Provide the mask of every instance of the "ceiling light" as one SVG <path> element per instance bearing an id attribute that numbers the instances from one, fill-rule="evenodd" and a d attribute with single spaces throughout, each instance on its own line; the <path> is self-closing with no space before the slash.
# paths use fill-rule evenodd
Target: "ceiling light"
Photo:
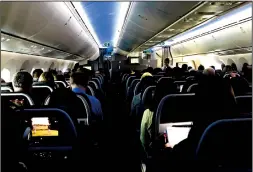
<path id="1" fill-rule="evenodd" d="M 129 8 L 130 8 L 131 3 L 129 2 L 117 2 L 120 3 L 120 8 L 118 8 L 118 12 L 116 13 L 120 14 L 118 16 L 116 25 L 115 30 L 115 34 L 113 40 L 113 46 L 116 47 L 118 45 L 119 41 L 119 37 L 124 24 L 125 19 Z"/>
<path id="2" fill-rule="evenodd" d="M 2 36 L 1 41 L 5 40 L 4 36 L 3 38 Z"/>
<path id="3" fill-rule="evenodd" d="M 8 41 L 10 41 L 10 39 L 5 40 Z"/>
<path id="4" fill-rule="evenodd" d="M 43 50 L 44 50 L 44 48 L 40 49 Z"/>
<path id="5" fill-rule="evenodd" d="M 34 47 L 32 44 L 31 47 Z"/>
<path id="6" fill-rule="evenodd" d="M 35 49 L 37 46 L 34 46 Z"/>
<path id="7" fill-rule="evenodd" d="M 101 44 L 96 34 L 96 33 L 93 28 L 91 24 L 90 20 L 87 15 L 85 11 L 83 5 L 82 7 L 82 2 L 72 2 L 74 6 L 80 15 L 82 19 L 87 27 L 91 35 L 92 35 L 99 47 L 100 48 L 101 48 Z"/>
<path id="8" fill-rule="evenodd" d="M 170 31 L 172 31 L 176 30 L 172 28 L 170 29 L 168 30 Z"/>

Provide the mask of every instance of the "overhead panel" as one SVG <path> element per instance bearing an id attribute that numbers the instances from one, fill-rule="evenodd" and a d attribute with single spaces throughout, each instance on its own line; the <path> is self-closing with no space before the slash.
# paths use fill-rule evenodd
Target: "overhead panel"
<path id="1" fill-rule="evenodd" d="M 169 24 L 166 28 L 156 34 L 138 47 L 131 51 L 142 51 L 153 46 L 157 45 L 158 44 L 153 42 L 153 41 L 162 42 L 171 38 L 177 35 L 195 27 L 195 26 L 200 25 L 211 19 L 219 16 L 238 6 L 246 2 L 235 2 L 237 1 L 229 2 L 223 2 L 219 1 L 221 2 L 203 2 L 201 3 L 192 10 L 186 13 L 173 23 Z M 150 42 L 152 43 L 154 44 L 150 44 Z"/>
<path id="2" fill-rule="evenodd" d="M 131 6 L 128 13 L 126 20 L 121 33 L 119 43 L 119 49 L 130 52 L 155 35 L 169 25 L 173 23 L 179 19 L 197 5 L 200 2 L 183 2 L 169 1 L 167 2 L 132 2 Z M 154 43 L 148 46 L 150 47 L 156 43 Z"/>
<path id="3" fill-rule="evenodd" d="M 99 51 L 98 46 L 95 41 L 90 34 L 84 23 L 80 19 L 75 10 L 70 2 L 6 2 L 1 4 L 0 8 L 1 14 L 1 33 L 5 33 L 12 36 L 17 37 L 29 42 L 37 43 L 56 50 L 48 55 L 54 58 L 67 58 L 61 53 L 58 54 L 57 50 L 71 54 L 71 57 L 75 57 L 78 61 L 80 57 L 84 60 L 91 57 L 98 58 L 93 56 Z M 14 43 L 10 46 L 16 51 L 21 51 L 19 47 L 14 45 L 21 43 Z M 27 44 L 21 41 L 25 46 Z M 40 52 L 36 52 L 35 54 L 40 54 Z"/>

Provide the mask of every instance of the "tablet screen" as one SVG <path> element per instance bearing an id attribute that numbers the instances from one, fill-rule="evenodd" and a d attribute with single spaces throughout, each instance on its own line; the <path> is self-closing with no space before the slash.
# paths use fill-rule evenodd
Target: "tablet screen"
<path id="1" fill-rule="evenodd" d="M 192 125 L 192 122 L 182 122 L 180 123 L 170 123 L 167 127 L 167 136 L 169 144 L 173 147 L 177 144 L 183 140 L 187 138 Z"/>
<path id="2" fill-rule="evenodd" d="M 54 136 L 58 136 L 58 130 L 54 127 L 52 126 L 50 121 L 48 117 L 35 117 L 37 118 L 33 118 L 31 119 L 32 125 L 32 137 L 37 137 Z"/>

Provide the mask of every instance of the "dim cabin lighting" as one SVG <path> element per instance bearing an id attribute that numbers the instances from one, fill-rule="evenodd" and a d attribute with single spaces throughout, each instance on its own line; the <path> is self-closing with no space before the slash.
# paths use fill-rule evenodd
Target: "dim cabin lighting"
<path id="1" fill-rule="evenodd" d="M 83 6 L 82 7 L 82 2 L 72 2 L 74 6 L 78 12 L 84 22 L 88 29 L 91 34 L 95 40 L 99 47 L 100 48 L 102 48 L 101 45 L 100 41 L 97 36 L 96 33 L 93 28 L 91 24 L 90 20 L 87 15 Z"/>

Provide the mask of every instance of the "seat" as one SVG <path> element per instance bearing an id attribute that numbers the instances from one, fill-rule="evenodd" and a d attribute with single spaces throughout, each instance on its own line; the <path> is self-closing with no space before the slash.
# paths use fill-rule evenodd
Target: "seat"
<path id="1" fill-rule="evenodd" d="M 65 82 L 61 81 L 54 81 L 58 86 L 62 88 L 66 88 L 67 86 L 67 84 Z"/>
<path id="2" fill-rule="evenodd" d="M 208 126 L 202 135 L 196 150 L 196 163 L 197 171 L 247 171 L 251 170 L 252 166 L 252 118 L 241 118 L 239 119 L 227 119 L 219 120 L 215 122 Z"/>
<path id="3" fill-rule="evenodd" d="M 99 88 L 98 84 L 94 81 L 89 81 L 88 84 L 94 91 L 99 89 Z"/>
<path id="4" fill-rule="evenodd" d="M 90 80 L 96 82 L 97 86 L 98 84 L 98 89 L 99 89 L 103 88 L 101 87 L 100 80 L 97 78 L 92 78 L 92 80 Z"/>
<path id="5" fill-rule="evenodd" d="M 181 92 L 182 89 L 186 83 L 186 81 L 174 81 L 174 82 L 177 86 L 179 92 Z"/>
<path id="6" fill-rule="evenodd" d="M 2 93 L 6 93 L 13 92 L 13 89 L 11 87 L 7 86 L 1 86 L 1 91 Z"/>
<path id="7" fill-rule="evenodd" d="M 161 82 L 161 80 L 170 79 L 172 79 L 172 77 L 163 77 L 159 78 L 157 82 Z"/>
<path id="8" fill-rule="evenodd" d="M 134 90 L 134 96 L 138 94 L 139 94 L 140 90 L 139 89 L 140 82 L 138 82 L 135 87 Z"/>
<path id="9" fill-rule="evenodd" d="M 150 86 L 148 87 L 147 87 L 143 93 L 142 98 L 142 103 L 144 106 L 144 108 L 146 104 L 152 100 L 155 92 L 156 86 Z"/>
<path id="10" fill-rule="evenodd" d="M 236 97 L 237 107 L 240 114 L 245 114 L 252 113 L 252 95 L 245 95 L 241 96 L 238 96 Z"/>
<path id="11" fill-rule="evenodd" d="M 6 103 L 10 101 L 18 99 L 19 100 L 24 100 L 23 106 L 26 107 L 32 106 L 35 105 L 33 100 L 32 99 L 28 94 L 20 93 L 13 92 L 11 93 L 1 93 L 1 101 L 5 101 Z"/>
<path id="12" fill-rule="evenodd" d="M 135 76 L 130 76 L 127 80 L 126 85 L 125 89 L 126 87 L 126 93 L 127 95 L 127 91 L 132 81 L 138 77 Z"/>
<path id="13" fill-rule="evenodd" d="M 44 105 L 44 103 L 46 99 L 53 91 L 52 87 L 51 87 L 47 85 L 33 85 L 32 92 L 36 97 L 38 101 L 38 102 L 40 105 Z"/>
<path id="14" fill-rule="evenodd" d="M 195 84 L 190 85 L 187 90 L 188 93 L 196 93 L 198 87 L 198 83 L 193 83 Z"/>
<path id="15" fill-rule="evenodd" d="M 87 94 L 92 95 L 90 96 L 95 96 L 95 93 L 92 87 L 88 85 L 87 88 Z"/>
<path id="16" fill-rule="evenodd" d="M 153 76 L 157 82 L 161 77 L 164 77 L 164 75 L 153 75 Z"/>
<path id="17" fill-rule="evenodd" d="M 127 100 L 130 100 L 131 101 L 134 95 L 134 89 L 137 83 L 140 82 L 140 79 L 134 79 L 131 83 L 129 87 L 128 86 L 127 95 Z"/>
<path id="18" fill-rule="evenodd" d="M 45 146 L 42 141 L 42 144 L 35 144 L 31 145 L 31 143 L 28 149 L 28 151 L 36 151 L 40 150 L 47 151 L 55 151 L 59 150 L 64 151 L 69 151 L 73 149 L 73 147 L 76 143 L 77 136 L 77 132 L 74 123 L 67 112 L 63 110 L 56 108 L 24 108 L 26 109 L 17 110 L 18 116 L 21 122 L 21 125 L 25 128 L 30 126 L 32 125 L 26 122 L 27 121 L 31 121 L 32 118 L 37 118 L 46 117 L 52 120 L 57 121 L 54 125 L 58 131 L 58 136 L 54 136 L 58 138 L 52 139 L 52 143 L 47 142 Z"/>
<path id="19" fill-rule="evenodd" d="M 194 117 L 197 113 L 196 102 L 195 94 L 189 93 L 191 94 L 171 94 L 164 97 L 160 102 L 157 109 L 155 119 L 155 129 L 154 134 L 156 135 L 165 131 L 166 127 L 166 125 L 159 125 L 174 122 L 188 122 L 193 121 Z"/>

